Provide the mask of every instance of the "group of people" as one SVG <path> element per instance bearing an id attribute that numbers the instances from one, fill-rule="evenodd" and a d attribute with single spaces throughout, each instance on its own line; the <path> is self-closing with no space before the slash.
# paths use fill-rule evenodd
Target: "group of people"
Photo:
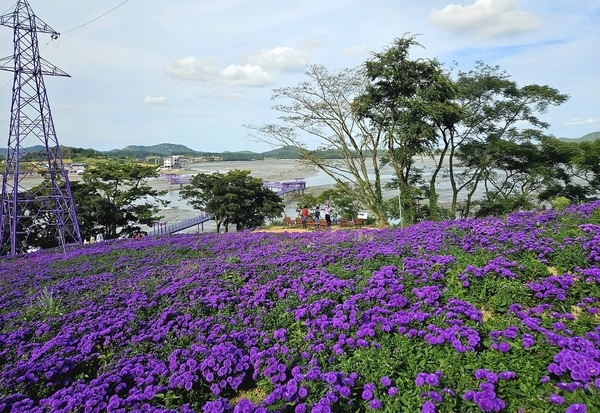
<path id="1" fill-rule="evenodd" d="M 100 242 L 104 242 L 104 237 L 102 233 L 98 233 L 94 238 L 93 234 L 89 239 L 84 239 L 84 244 Z M 142 238 L 143 234 L 142 233 L 138 231 L 132 235 L 133 238 L 138 240 Z"/>
<path id="2" fill-rule="evenodd" d="M 102 233 L 99 233 L 96 237 L 92 236 L 90 238 L 88 242 L 88 239 L 84 239 L 84 244 L 91 243 L 99 242 L 103 242 L 104 241 L 104 237 Z"/>
<path id="3" fill-rule="evenodd" d="M 308 220 L 310 217 L 310 211 L 306 205 L 302 208 L 301 212 L 302 228 L 306 229 Z M 327 228 L 331 228 L 331 209 L 329 205 L 326 205 L 323 209 L 325 219 L 327 224 Z M 317 224 L 320 220 L 321 210 L 320 206 L 317 206 L 313 215 L 314 220 Z"/>

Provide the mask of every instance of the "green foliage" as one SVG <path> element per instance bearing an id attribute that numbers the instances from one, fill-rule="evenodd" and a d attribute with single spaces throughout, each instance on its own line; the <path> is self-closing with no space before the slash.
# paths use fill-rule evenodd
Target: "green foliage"
<path id="1" fill-rule="evenodd" d="M 304 194 L 296 195 L 295 197 L 296 205 L 295 209 L 299 217 L 302 209 L 305 205 L 309 209 L 310 215 L 314 215 L 313 214 L 315 210 L 320 204 L 319 199 L 314 195 L 310 193 L 306 193 Z"/>
<path id="2" fill-rule="evenodd" d="M 62 315 L 63 309 L 62 302 L 51 293 L 47 287 L 44 287 L 38 294 L 36 298 L 32 300 L 29 306 L 24 309 L 23 318 L 26 321 L 37 321 L 44 320 Z"/>
<path id="3" fill-rule="evenodd" d="M 551 203 L 554 209 L 560 210 L 564 210 L 566 207 L 570 205 L 571 201 L 568 198 L 561 196 L 552 200 Z"/>
<path id="4" fill-rule="evenodd" d="M 500 194 L 496 192 L 491 192 L 486 194 L 485 198 L 476 202 L 479 207 L 476 213 L 476 217 L 493 216 L 505 216 L 506 214 L 520 210 L 528 210 L 532 209 L 533 205 L 531 201 L 527 196 L 521 195 L 508 196 L 504 197 Z"/>
<path id="5" fill-rule="evenodd" d="M 532 85 L 520 86 L 498 67 L 493 67 L 478 61 L 476 68 L 467 72 L 459 72 L 456 82 L 458 98 L 464 114 L 459 123 L 461 127 L 454 131 L 444 140 L 447 153 L 454 160 L 449 172 L 453 185 L 453 208 L 457 207 L 460 195 L 465 196 L 463 215 L 470 216 L 473 199 L 469 195 L 478 187 L 485 187 L 486 192 L 496 193 L 503 199 L 529 198 L 534 194 L 553 184 L 555 160 L 538 144 L 548 138 L 540 131 L 550 126 L 539 117 L 552 105 L 557 106 L 568 100 L 567 96 L 548 86 Z M 501 210 L 506 207 L 496 204 Z"/>
<path id="6" fill-rule="evenodd" d="M 194 208 L 202 210 L 214 216 L 217 223 L 217 232 L 223 225 L 227 231 L 230 224 L 234 225 L 238 231 L 248 228 L 255 228 L 263 225 L 266 218 L 280 217 L 284 210 L 283 201 L 279 195 L 264 186 L 261 180 L 250 176 L 250 171 L 243 171 L 235 169 L 223 174 L 219 172 L 212 174 L 199 174 L 194 176 L 190 183 L 181 190 L 181 197 L 188 200 Z"/>
<path id="7" fill-rule="evenodd" d="M 355 218 L 363 207 L 354 197 L 349 196 L 345 190 L 338 184 L 336 184 L 333 189 L 328 189 L 322 192 L 317 198 L 317 203 L 321 205 L 329 205 L 332 209 L 332 215 L 336 216 L 339 219 L 351 219 Z"/>
<path id="8" fill-rule="evenodd" d="M 129 236 L 141 230 L 141 225 L 151 226 L 163 217 L 156 215 L 165 202 L 159 198 L 167 192 L 154 190 L 147 184 L 147 180 L 158 176 L 155 167 L 115 160 L 110 160 L 86 169 L 83 175 L 83 182 L 73 182 L 72 190 L 82 234 L 86 238 L 101 232 L 106 240 L 123 236 Z"/>

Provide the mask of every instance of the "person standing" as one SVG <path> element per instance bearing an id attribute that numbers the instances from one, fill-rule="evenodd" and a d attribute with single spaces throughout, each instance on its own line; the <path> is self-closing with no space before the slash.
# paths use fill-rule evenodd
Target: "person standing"
<path id="1" fill-rule="evenodd" d="M 308 210 L 307 206 L 304 206 L 301 211 L 302 228 L 305 229 L 307 228 L 307 222 L 309 214 L 309 210 Z"/>
<path id="2" fill-rule="evenodd" d="M 324 209 L 325 217 L 325 219 L 327 223 L 327 227 L 330 228 L 331 228 L 331 209 L 329 205 L 326 205 Z"/>

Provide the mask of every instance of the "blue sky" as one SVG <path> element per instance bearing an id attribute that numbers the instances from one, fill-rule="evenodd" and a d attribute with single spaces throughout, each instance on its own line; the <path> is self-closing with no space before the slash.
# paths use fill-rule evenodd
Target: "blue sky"
<path id="1" fill-rule="evenodd" d="M 305 79 L 306 64 L 321 64 L 331 71 L 358 66 L 406 33 L 417 35 L 425 50 L 414 50 L 414 57 L 436 58 L 449 68 L 457 61 L 459 70 L 471 70 L 477 60 L 502 67 L 520 86 L 533 83 L 548 85 L 571 96 L 568 102 L 542 116 L 551 125 L 548 131 L 558 137 L 575 138 L 600 129 L 600 2 L 596 0 L 468 0 L 464 1 L 356 0 L 307 0 L 300 2 L 269 0 L 166 0 L 27 0 L 37 16 L 61 34 L 58 41 L 39 33 L 40 56 L 70 74 L 72 78 L 44 77 L 58 139 L 62 145 L 109 150 L 131 145 L 152 145 L 166 142 L 182 144 L 199 151 L 270 150 L 269 146 L 251 141 L 246 124 L 259 125 L 277 122 L 270 97 L 274 88 L 293 86 Z M 11 102 L 12 72 L 0 72 L 0 147 L 7 147 Z M 0 57 L 13 55 L 12 29 L 1 26 L 0 31 Z M 2 2 L 2 13 L 12 12 L 16 3 Z"/>

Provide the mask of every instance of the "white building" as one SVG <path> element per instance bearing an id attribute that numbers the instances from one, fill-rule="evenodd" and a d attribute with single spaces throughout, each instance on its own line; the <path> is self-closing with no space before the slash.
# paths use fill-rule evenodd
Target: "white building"
<path id="1" fill-rule="evenodd" d="M 164 158 L 164 160 L 163 165 L 165 169 L 179 169 L 181 165 L 180 162 L 180 156 L 168 156 Z"/>

